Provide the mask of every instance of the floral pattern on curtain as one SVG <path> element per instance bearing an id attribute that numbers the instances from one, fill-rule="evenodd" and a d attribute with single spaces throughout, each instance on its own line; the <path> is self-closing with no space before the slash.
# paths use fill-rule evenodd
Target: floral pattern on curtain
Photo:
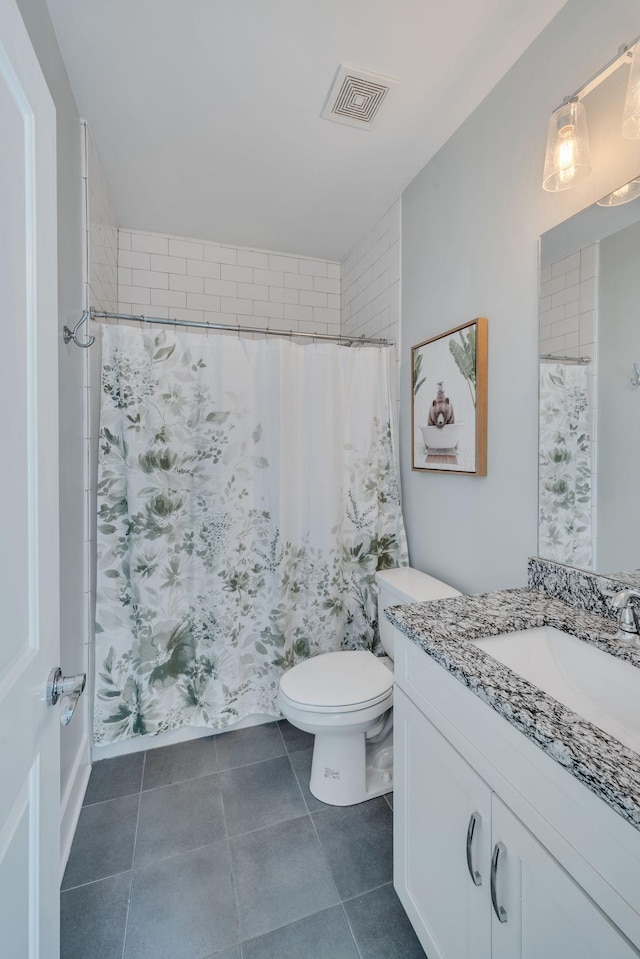
<path id="1" fill-rule="evenodd" d="M 314 654 L 345 647 L 379 650 L 374 574 L 378 569 L 407 564 L 392 427 L 389 349 L 350 348 L 327 344 L 299 345 L 283 339 L 255 340 L 177 332 L 149 333 L 126 327 L 103 328 L 103 369 L 98 488 L 95 741 L 102 743 L 194 725 L 220 729 L 252 713 L 279 716 L 276 699 L 281 671 Z"/>
<path id="2" fill-rule="evenodd" d="M 587 374 L 588 366 L 542 363 L 540 369 L 539 501 L 539 554 L 544 558 L 589 569 L 592 562 L 592 461 Z"/>

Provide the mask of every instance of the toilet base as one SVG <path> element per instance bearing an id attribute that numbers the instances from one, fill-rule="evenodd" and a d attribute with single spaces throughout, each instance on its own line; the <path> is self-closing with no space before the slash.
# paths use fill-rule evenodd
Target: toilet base
<path id="1" fill-rule="evenodd" d="M 329 805 L 344 806 L 357 804 L 393 791 L 393 735 L 391 731 L 381 742 L 367 743 L 363 732 L 349 734 L 324 732 L 315 737 L 310 784 L 310 791 L 319 800 Z"/>

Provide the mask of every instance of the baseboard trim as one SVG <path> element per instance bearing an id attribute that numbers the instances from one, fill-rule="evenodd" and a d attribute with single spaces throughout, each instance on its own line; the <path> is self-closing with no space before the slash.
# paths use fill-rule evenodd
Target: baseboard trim
<path id="1" fill-rule="evenodd" d="M 87 761 L 89 753 L 89 746 L 88 737 L 85 736 L 80 744 L 65 793 L 61 800 L 60 821 L 60 882 L 62 880 L 69 856 L 91 771 L 91 764 Z"/>

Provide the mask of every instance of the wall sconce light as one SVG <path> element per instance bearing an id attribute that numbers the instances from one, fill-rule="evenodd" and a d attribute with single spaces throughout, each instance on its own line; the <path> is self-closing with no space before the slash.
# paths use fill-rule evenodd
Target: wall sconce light
<path id="1" fill-rule="evenodd" d="M 591 171 L 586 113 L 582 99 L 624 63 L 632 62 L 623 113 L 622 135 L 628 138 L 640 138 L 640 44 L 638 48 L 638 56 L 634 56 L 640 35 L 628 44 L 622 45 L 615 56 L 574 93 L 564 99 L 563 103 L 554 110 L 549 122 L 543 178 L 543 190 L 555 192 L 570 188 L 585 179 Z"/>
<path id="2" fill-rule="evenodd" d="M 597 201 L 597 205 L 604 207 L 609 207 L 622 205 L 640 197 L 640 177 L 631 180 L 616 190 Z"/>

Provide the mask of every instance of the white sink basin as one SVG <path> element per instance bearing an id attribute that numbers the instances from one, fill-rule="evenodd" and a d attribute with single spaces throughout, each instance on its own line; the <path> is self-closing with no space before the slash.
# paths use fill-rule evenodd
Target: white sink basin
<path id="1" fill-rule="evenodd" d="M 547 626 L 478 639 L 473 644 L 581 716 L 635 751 L 640 753 L 640 669 L 554 627 Z"/>

